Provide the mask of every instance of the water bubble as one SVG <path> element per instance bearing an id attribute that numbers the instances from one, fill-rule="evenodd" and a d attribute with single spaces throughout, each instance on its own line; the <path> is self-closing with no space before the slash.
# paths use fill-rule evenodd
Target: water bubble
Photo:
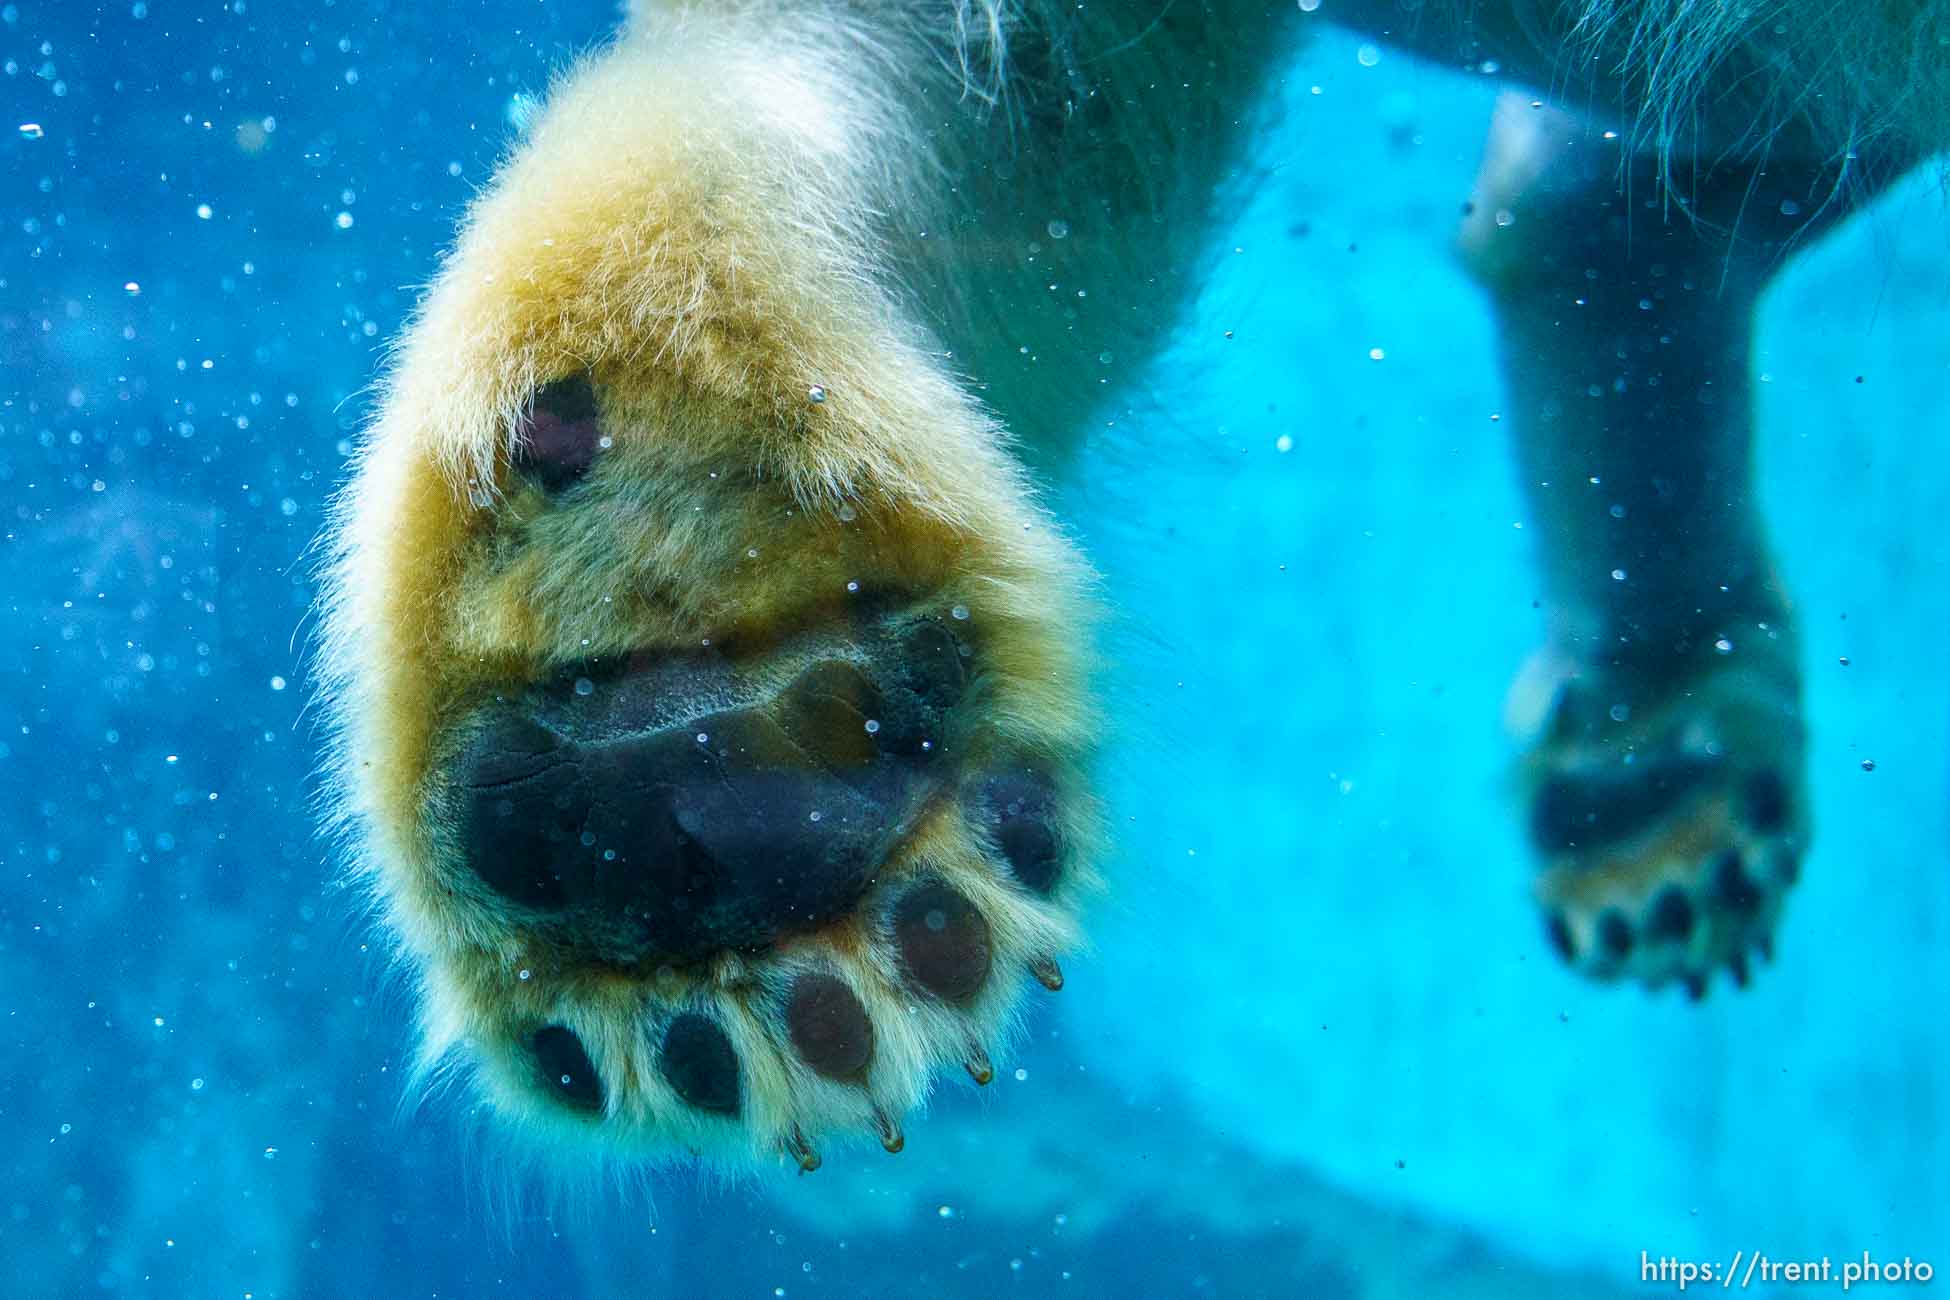
<path id="1" fill-rule="evenodd" d="M 1371 360 L 1379 362 L 1385 359 L 1385 350 L 1379 347 L 1374 347 L 1369 350 L 1368 354 Z"/>
<path id="2" fill-rule="evenodd" d="M 1609 507 L 1609 514 L 1616 519 L 1622 519 L 1626 517 L 1627 513 L 1627 508 L 1622 504 L 1615 503 Z"/>
<path id="3" fill-rule="evenodd" d="M 970 612 L 967 606 L 958 604 L 951 608 L 951 617 L 958 621 L 966 621 L 970 616 Z"/>
<path id="4" fill-rule="evenodd" d="M 1615 581 L 1624 581 L 1627 576 L 1627 572 L 1622 568 L 1614 568 L 1610 574 L 1611 578 Z"/>
<path id="5" fill-rule="evenodd" d="M 822 813 L 817 810 L 812 810 L 809 815 L 809 820 L 816 823 L 822 819 Z"/>
<path id="6" fill-rule="evenodd" d="M 1714 642 L 1714 649 L 1719 653 L 1723 655 L 1730 654 L 1734 648 L 1733 644 L 1729 639 L 1722 637 Z"/>
<path id="7" fill-rule="evenodd" d="M 825 402 L 827 398 L 827 390 L 821 385 L 816 384 L 809 387 L 807 391 L 808 400 L 814 404 L 820 404 Z"/>
<path id="8" fill-rule="evenodd" d="M 131 296 L 138 296 L 141 292 L 141 286 L 137 281 L 131 280 L 124 284 L 123 288 L 126 293 Z"/>
<path id="9" fill-rule="evenodd" d="M 1284 454 L 1291 451 L 1293 444 L 1293 440 L 1291 436 L 1287 434 L 1282 434 L 1275 440 L 1275 447 L 1277 451 Z"/>
<path id="10" fill-rule="evenodd" d="M 1621 723 L 1627 721 L 1630 715 L 1630 706 L 1620 702 L 1610 707 L 1609 714 L 1612 720 Z"/>
<path id="11" fill-rule="evenodd" d="M 747 550 L 747 558 L 755 559 L 758 557 L 759 553 L 758 549 L 754 547 Z"/>
<path id="12" fill-rule="evenodd" d="M 1357 62 L 1363 67 L 1371 68 L 1379 64 L 1381 53 L 1378 47 L 1372 44 L 1362 44 L 1357 51 Z"/>
<path id="13" fill-rule="evenodd" d="M 31 140 L 42 139 L 45 133 L 43 127 L 38 122 L 25 122 L 18 125 L 18 133 L 21 138 Z"/>
<path id="14" fill-rule="evenodd" d="M 1021 1082 L 1026 1081 L 1029 1072 L 1024 1068 L 1017 1068 L 1014 1073 L 1014 1077 L 1016 1081 Z"/>
<path id="15" fill-rule="evenodd" d="M 340 211 L 334 219 L 338 230 L 350 229 L 354 223 L 354 217 L 347 211 Z"/>
<path id="16" fill-rule="evenodd" d="M 846 585 L 846 590 L 850 593 L 857 593 L 859 589 L 859 582 L 850 580 Z"/>
<path id="17" fill-rule="evenodd" d="M 574 681 L 574 690 L 577 695 L 586 697 L 592 695 L 595 688 L 592 680 L 581 676 Z"/>
<path id="18" fill-rule="evenodd" d="M 267 1146 L 263 1152 L 263 1158 L 268 1161 L 276 1158 L 278 1149 L 274 1146 Z"/>
<path id="19" fill-rule="evenodd" d="M 195 211 L 198 218 L 204 220 L 208 220 L 212 218 L 213 214 L 213 210 L 208 203 L 203 203 L 198 205 Z"/>
<path id="20" fill-rule="evenodd" d="M 696 736 L 697 743 L 702 744 L 708 743 L 708 733 L 703 732 L 699 732 Z"/>
<path id="21" fill-rule="evenodd" d="M 1876 768 L 1876 760 L 1869 758 L 1865 758 L 1860 763 L 1861 769 L 1865 772 L 1873 772 Z"/>
<path id="22" fill-rule="evenodd" d="M 857 511 L 854 506 L 849 503 L 842 503 L 836 510 L 837 517 L 843 522 L 853 522 L 857 517 Z"/>
<path id="23" fill-rule="evenodd" d="M 1071 231 L 1067 222 L 1059 219 L 1052 219 L 1046 226 L 1047 234 L 1054 240 L 1061 240 L 1067 237 Z"/>
<path id="24" fill-rule="evenodd" d="M 878 733 L 881 728 L 879 721 L 874 719 L 867 719 L 864 725 L 865 732 L 870 735 Z"/>
<path id="25" fill-rule="evenodd" d="M 527 981 L 532 978 L 532 974 L 531 970 L 525 968 L 518 971 L 518 978 L 523 981 Z"/>
<path id="26" fill-rule="evenodd" d="M 286 679 L 280 675 L 274 675 L 269 682 L 270 688 L 274 691 L 283 691 L 287 685 Z"/>

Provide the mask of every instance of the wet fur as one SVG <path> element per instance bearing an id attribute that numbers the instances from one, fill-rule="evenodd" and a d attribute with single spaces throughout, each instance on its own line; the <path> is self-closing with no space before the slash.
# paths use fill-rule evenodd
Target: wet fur
<path id="1" fill-rule="evenodd" d="M 1032 137 L 1075 160 L 1064 183 L 1076 197 L 1117 181 L 1119 204 L 1190 216 L 1138 268 L 1172 265 L 1171 250 L 1195 246 L 1214 180 L 1174 164 L 1121 176 L 1119 141 L 1158 133 L 1147 92 L 1171 72 L 1146 43 L 1170 9 L 1077 19 L 996 4 L 906 8 L 718 4 L 638 11 L 627 33 L 565 74 L 539 120 L 477 203 L 393 358 L 351 482 L 336 508 L 320 669 L 335 731 L 327 793 L 356 878 L 397 940 L 421 1010 L 420 1077 L 475 1076 L 496 1112 L 521 1129 L 633 1158 L 702 1150 L 734 1166 L 774 1158 L 789 1127 L 866 1133 L 875 1105 L 897 1113 L 919 1103 L 969 1031 L 1001 1049 L 1019 1002 L 1014 980 L 996 979 L 965 1017 L 898 998 L 863 919 L 816 938 L 860 959 L 848 976 L 883 1034 L 869 1089 L 855 1093 L 809 1077 L 769 1045 L 763 1012 L 787 975 L 825 950 L 789 942 L 763 970 L 727 954 L 701 983 L 569 969 L 520 983 L 515 967 L 549 968 L 557 955 L 513 944 L 493 898 L 454 884 L 450 848 L 423 811 L 438 804 L 452 721 L 495 690 L 590 656 L 691 649 L 707 638 L 773 645 L 835 616 L 849 579 L 978 610 L 986 666 L 982 702 L 992 730 L 1053 759 L 1077 789 L 1095 727 L 1085 687 L 1090 619 L 1085 568 L 1036 500 L 992 409 L 1017 419 L 1076 378 L 1054 363 L 1031 382 L 979 373 L 988 406 L 962 382 L 983 357 L 944 358 L 936 333 L 990 329 L 1020 284 L 980 285 L 916 247 L 915 227 L 955 219 L 957 179 Z M 1881 24 L 1850 8 L 1763 4 L 1735 23 L 1723 5 L 1657 0 L 1552 14 L 1560 71 L 1597 61 L 1654 147 L 1677 148 L 1742 60 L 1792 70 L 1760 92 L 1759 131 L 1715 148 L 1765 150 L 1792 126 L 1837 155 L 1877 140 L 1911 155 L 1935 146 L 1946 114 L 1945 21 L 1935 6 L 1885 7 Z M 518 420 L 539 384 L 586 370 L 605 385 L 613 426 L 656 435 L 620 438 L 581 509 L 556 513 L 508 472 Z M 677 1003 L 713 997 L 751 1074 L 746 1123 L 698 1116 L 658 1085 L 639 1026 L 646 998 Z M 982 845 L 945 815 L 926 825 L 905 853 L 949 874 L 994 922 L 998 969 L 1076 943 L 1075 906 L 1095 882 L 1086 860 L 1052 901 L 1029 900 L 979 870 Z M 601 1131 L 536 1097 L 516 1043 L 525 1024 L 566 1023 L 599 1059 L 614 1107 Z M 1201 37 L 1212 60 L 1253 37 L 1244 7 Z M 1165 285 L 1136 331 L 1147 347 L 1181 290 Z M 1241 111 L 1211 107 L 1190 128 L 1238 135 Z M 1093 814 L 1080 795 L 1067 816 L 1076 842 L 1094 843 Z"/>

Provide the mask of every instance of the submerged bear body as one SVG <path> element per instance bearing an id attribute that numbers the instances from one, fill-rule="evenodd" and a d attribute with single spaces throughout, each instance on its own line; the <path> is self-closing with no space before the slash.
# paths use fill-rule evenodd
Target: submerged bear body
<path id="1" fill-rule="evenodd" d="M 1060 989 L 1104 841 L 1089 775 L 1096 740 L 1089 571 L 1016 458 L 1064 461 L 1105 357 L 1144 358 L 1196 281 L 1198 241 L 1252 129 L 1239 97 L 1279 72 L 1306 17 L 1218 5 L 1156 14 L 644 5 L 616 42 L 572 71 L 471 214 L 398 353 L 337 519 L 324 665 L 337 732 L 332 792 L 361 874 L 416 981 L 426 1072 L 460 1066 L 513 1125 L 626 1155 L 818 1166 L 822 1143 L 855 1132 L 900 1150 L 903 1119 L 945 1070 L 988 1082 L 1027 988 Z M 1535 728 L 1527 779 L 1545 930 L 1563 957 L 1594 976 L 1704 990 L 1763 955 L 1808 839 L 1793 614 L 1749 494 L 1751 306 L 1786 253 L 1933 145 L 1941 88 L 1913 70 L 1940 30 L 1934 8 L 1802 21 L 1790 7 L 1709 24 L 1690 6 L 1489 6 L 1473 18 L 1330 0 L 1324 15 L 1461 66 L 1492 67 L 1563 93 L 1501 110 L 1458 244 L 1495 305 L 1551 595 L 1551 641 L 1521 681 Z M 1806 196 L 1750 212 L 1761 178 Z M 1568 401 L 1603 382 L 1630 396 L 1602 409 Z"/>

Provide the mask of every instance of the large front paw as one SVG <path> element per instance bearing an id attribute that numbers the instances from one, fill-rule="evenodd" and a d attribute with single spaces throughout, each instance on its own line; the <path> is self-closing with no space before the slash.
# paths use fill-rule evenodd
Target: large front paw
<path id="1" fill-rule="evenodd" d="M 898 1151 L 903 1117 L 945 1068 L 986 1082 L 1026 985 L 1055 988 L 1090 881 L 1095 818 L 1082 771 L 1093 730 L 1083 684 L 1088 632 L 1080 563 L 1035 503 L 992 426 L 845 256 L 845 238 L 806 239 L 805 174 L 694 173 L 728 111 L 655 101 L 659 81 L 627 76 L 627 51 L 574 82 L 482 202 L 407 339 L 342 514 L 324 663 L 339 725 L 334 783 L 367 883 L 417 979 L 427 1071 L 466 1067 L 495 1111 L 532 1131 L 592 1138 L 625 1155 L 700 1151 L 738 1162 L 782 1154 L 809 1170 L 824 1134 L 863 1132 Z"/>
<path id="2" fill-rule="evenodd" d="M 1547 658 L 1540 678 L 1522 688 L 1550 695 L 1548 718 L 1527 763 L 1531 837 L 1542 863 L 1535 887 L 1551 945 L 1570 965 L 1599 979 L 1635 978 L 1655 987 L 1677 980 L 1694 999 L 1705 995 L 1713 971 L 1724 967 L 1742 987 L 1749 979 L 1750 952 L 1769 958 L 1784 897 L 1797 878 L 1810 831 L 1802 772 L 1804 733 L 1791 643 L 1778 622 L 1753 626 L 1743 646 L 1723 638 L 1668 676 L 1603 670 Z"/>

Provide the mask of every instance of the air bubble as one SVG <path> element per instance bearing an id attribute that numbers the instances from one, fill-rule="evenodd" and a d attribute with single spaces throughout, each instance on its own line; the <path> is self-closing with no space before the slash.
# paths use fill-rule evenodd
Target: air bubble
<path id="1" fill-rule="evenodd" d="M 812 810 L 809 815 L 809 820 L 816 823 L 822 820 L 822 813 L 817 810 Z"/>
<path id="2" fill-rule="evenodd" d="M 879 721 L 874 719 L 867 719 L 863 727 L 868 735 L 877 734 L 881 728 Z"/>
<path id="3" fill-rule="evenodd" d="M 1723 637 L 1714 642 L 1714 649 L 1719 653 L 1723 655 L 1730 654 L 1734 648 L 1733 643 L 1728 639 Z"/>
<path id="4" fill-rule="evenodd" d="M 527 981 L 532 978 L 532 974 L 531 970 L 525 968 L 518 971 L 518 978 L 523 981 Z"/>
<path id="5" fill-rule="evenodd" d="M 574 690 L 577 695 L 586 697 L 592 695 L 594 690 L 594 684 L 592 680 L 585 677 L 577 678 L 574 684 Z"/>
<path id="6" fill-rule="evenodd" d="M 18 133 L 21 138 L 31 140 L 36 140 L 44 137 L 44 128 L 38 122 L 24 122 L 19 125 Z"/>
<path id="7" fill-rule="evenodd" d="M 823 404 L 827 398 L 827 390 L 821 385 L 814 384 L 807 389 L 807 399 L 814 404 Z"/>
<path id="8" fill-rule="evenodd" d="M 967 606 L 958 604 L 951 608 L 951 617 L 958 621 L 966 621 L 970 616 L 970 612 Z"/>
<path id="9" fill-rule="evenodd" d="M 1047 234 L 1054 240 L 1062 240 L 1070 234 L 1070 228 L 1067 222 L 1059 219 L 1053 219 L 1046 226 Z"/>
<path id="10" fill-rule="evenodd" d="M 857 510 L 849 503 L 842 503 L 836 510 L 837 517 L 843 522 L 853 522 L 857 517 Z"/>
<path id="11" fill-rule="evenodd" d="M 859 590 L 859 582 L 849 580 L 846 585 L 846 590 L 850 593 L 857 593 Z"/>

